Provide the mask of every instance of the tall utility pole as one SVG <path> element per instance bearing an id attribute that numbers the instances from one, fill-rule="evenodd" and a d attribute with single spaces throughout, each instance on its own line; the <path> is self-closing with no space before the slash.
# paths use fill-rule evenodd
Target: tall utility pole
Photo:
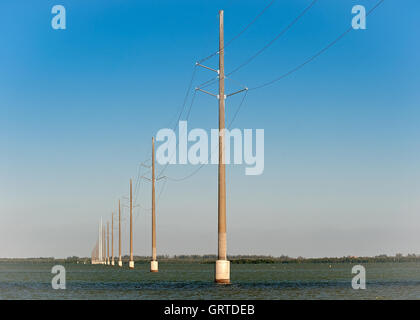
<path id="1" fill-rule="evenodd" d="M 158 272 L 158 262 L 156 259 L 156 225 L 155 204 L 155 154 L 154 141 L 154 137 L 152 137 L 152 259 L 150 269 L 151 272 Z"/>
<path id="2" fill-rule="evenodd" d="M 225 169 L 225 143 L 224 139 L 225 133 L 225 93 L 224 82 L 225 78 L 224 69 L 224 35 L 223 10 L 219 10 L 219 93 L 218 97 L 219 101 L 219 153 L 218 176 L 218 259 L 215 266 L 215 281 L 218 283 L 230 283 L 230 263 L 227 259 L 226 238 L 226 192 Z"/>
<path id="3" fill-rule="evenodd" d="M 118 264 L 121 268 L 122 265 L 121 252 L 121 212 L 120 199 L 119 201 L 119 257 Z"/>
<path id="4" fill-rule="evenodd" d="M 109 221 L 107 221 L 107 265 L 111 264 L 110 263 L 109 247 Z"/>
<path id="5" fill-rule="evenodd" d="M 114 239 L 113 235 L 114 227 L 114 213 L 112 213 L 112 217 L 111 232 L 111 253 L 112 251 L 111 255 L 112 259 L 111 257 L 111 265 L 113 266 L 115 265 L 114 258 Z"/>
<path id="6" fill-rule="evenodd" d="M 134 268 L 133 251 L 133 231 L 132 226 L 133 228 L 132 217 L 132 208 L 133 210 L 132 201 L 132 179 L 130 179 L 130 253 L 129 268 L 132 269 Z"/>

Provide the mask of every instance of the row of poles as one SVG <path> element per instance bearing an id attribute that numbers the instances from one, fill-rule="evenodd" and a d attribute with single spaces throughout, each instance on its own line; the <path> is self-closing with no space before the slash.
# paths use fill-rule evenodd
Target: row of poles
<path id="1" fill-rule="evenodd" d="M 114 248 L 114 213 L 112 213 L 111 226 L 111 254 L 110 251 L 109 226 L 109 220 L 106 224 L 106 230 L 101 218 L 99 226 L 98 241 L 92 253 L 92 264 L 115 265 Z M 152 139 L 152 258 L 150 266 L 150 272 L 158 272 L 158 266 L 156 244 L 156 222 L 155 199 L 155 155 L 154 136 Z M 133 247 L 133 200 L 132 179 L 130 179 L 130 196 L 129 200 L 130 204 L 130 237 L 129 241 L 130 245 L 129 269 L 134 269 Z M 123 266 L 121 250 L 121 204 L 119 199 L 118 204 L 119 217 L 118 218 L 119 227 L 118 225 L 118 246 L 119 250 L 118 255 L 118 266 L 121 267 Z"/>
<path id="2" fill-rule="evenodd" d="M 218 72 L 219 91 L 217 96 L 219 109 L 219 153 L 218 176 L 218 258 L 215 264 L 215 281 L 219 283 L 230 283 L 230 263 L 227 259 L 226 236 L 226 195 L 225 166 L 224 162 L 225 156 L 225 143 L 224 139 L 225 119 L 225 87 L 224 56 L 224 40 L 223 9 L 219 13 L 219 51 L 200 61 L 196 65 Z M 99 238 L 92 254 L 92 263 L 109 264 L 114 265 L 113 242 L 113 226 L 111 237 L 112 245 L 111 260 L 109 257 L 109 223 L 107 223 L 107 244 L 105 244 L 105 228 L 102 224 L 101 220 L 99 231 Z M 259 89 L 272 84 L 295 72 L 307 64 L 315 59 L 331 47 L 353 29 L 350 26 L 345 32 L 341 34 L 334 40 L 301 64 L 273 80 L 252 88 L 246 88 L 228 96 L 244 91 Z M 154 139 L 152 139 L 153 150 L 152 179 L 152 252 L 151 271 L 158 272 L 158 264 L 156 258 L 156 227 L 155 204 L 155 173 L 154 168 L 155 164 L 154 143 Z M 130 179 L 130 254 L 129 267 L 134 268 L 133 254 L 132 203 L 132 183 Z M 201 65 L 200 63 L 218 53 L 219 55 L 219 69 L 217 70 Z M 281 35 L 303 16 L 303 14 L 313 6 L 317 0 L 314 0 L 300 15 L 279 34 L 276 37 L 270 44 Z M 121 211 L 119 205 L 119 256 L 118 265 L 122 267 L 121 252 Z M 375 6 L 368 12 L 366 16 L 370 15 L 384 0 L 379 0 Z M 216 96 L 199 88 L 195 89 L 211 95 Z M 263 12 L 271 5 L 272 2 L 262 11 Z M 257 54 L 262 53 L 261 49 Z M 112 218 L 112 227 L 113 225 L 113 216 Z"/>
<path id="3" fill-rule="evenodd" d="M 224 38 L 223 9 L 219 13 L 219 70 L 217 70 L 219 83 L 218 101 L 219 113 L 219 151 L 218 174 L 218 258 L 215 264 L 215 281 L 218 283 L 230 283 L 230 263 L 227 259 L 226 236 L 226 193 L 225 170 L 225 143 L 224 139 L 225 119 L 225 101 L 226 97 L 225 92 L 224 49 Z M 98 243 L 94 250 L 95 256 L 92 253 L 92 263 L 97 264 L 115 265 L 113 250 L 113 216 L 112 214 L 111 251 L 111 258 L 109 254 L 109 222 L 107 222 L 107 239 L 105 244 L 105 227 L 100 222 Z M 150 272 L 158 272 L 158 262 L 156 256 L 156 225 L 155 202 L 155 163 L 154 138 L 152 138 L 152 258 L 150 268 Z M 133 250 L 133 228 L 132 213 L 133 209 L 132 186 L 132 181 L 130 178 L 130 251 L 129 268 L 134 269 Z M 119 251 L 118 266 L 122 267 L 121 252 L 121 209 L 119 204 Z"/>

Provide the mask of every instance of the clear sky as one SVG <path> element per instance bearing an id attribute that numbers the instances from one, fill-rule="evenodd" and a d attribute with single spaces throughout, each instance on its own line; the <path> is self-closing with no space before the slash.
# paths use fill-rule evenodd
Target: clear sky
<path id="1" fill-rule="evenodd" d="M 150 156 L 151 137 L 170 122 L 180 108 L 196 61 L 218 49 L 218 10 L 225 9 L 225 38 L 231 39 L 268 4 L 270 0 L 154 1 L 79 1 L 71 0 L 51 1 L 9 0 L 0 2 L 0 257 L 12 257 L 89 255 L 96 241 L 99 218 L 110 219 L 120 197 L 126 207 L 130 178 L 137 182 L 139 163 Z M 367 30 L 353 30 L 321 56 L 292 75 L 264 89 L 249 92 L 233 127 L 265 130 L 265 170 L 261 176 L 244 176 L 244 166 L 227 167 L 228 254 L 264 254 L 314 257 L 328 256 L 420 253 L 420 77 L 418 0 L 386 0 L 367 20 Z M 158 254 L 200 254 L 217 252 L 217 165 L 208 165 L 191 178 L 181 182 L 158 182 L 157 243 Z M 237 81 L 251 87 L 273 79 L 299 64 L 322 48 L 350 26 L 352 5 L 363 4 L 368 11 L 377 0 L 319 0 L 300 20 L 268 49 L 227 81 L 227 92 L 238 90 Z M 309 4 L 310 0 L 278 0 L 243 34 L 226 49 L 226 71 L 232 70 L 272 39 Z M 135 191 L 138 206 L 135 210 L 134 252 L 140 255 L 151 255 L 150 183 L 142 181 Z M 189 128 L 217 128 L 217 101 L 209 96 L 198 94 L 189 119 Z M 65 5 L 67 30 L 53 30 L 51 8 L 57 4 Z M 194 171 L 196 166 L 169 166 L 164 174 L 176 178 Z M 239 95 L 226 102 L 227 122 L 232 118 L 240 99 Z M 128 209 L 123 207 L 123 250 L 127 253 Z M 195 85 L 213 76 L 210 70 L 198 69 Z M 209 66 L 217 69 L 217 56 L 205 62 Z"/>

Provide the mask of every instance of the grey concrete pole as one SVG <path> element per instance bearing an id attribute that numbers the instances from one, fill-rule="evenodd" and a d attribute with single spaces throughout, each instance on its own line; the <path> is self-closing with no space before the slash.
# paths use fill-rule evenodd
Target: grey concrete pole
<path id="1" fill-rule="evenodd" d="M 219 93 L 218 97 L 219 101 L 219 153 L 218 176 L 218 260 L 216 261 L 215 272 L 215 281 L 218 283 L 230 283 L 230 263 L 227 259 L 226 230 L 226 192 L 225 169 L 225 143 L 224 139 L 225 119 L 225 91 L 224 80 L 225 76 L 224 69 L 224 11 L 220 9 L 219 14 Z"/>
<path id="2" fill-rule="evenodd" d="M 158 264 L 156 254 L 156 222 L 155 201 L 155 154 L 154 141 L 154 137 L 152 137 L 152 259 L 150 269 L 151 272 L 158 272 Z"/>
<path id="3" fill-rule="evenodd" d="M 119 201 L 119 259 L 118 264 L 121 268 L 122 265 L 121 250 L 121 212 L 120 199 Z"/>
<path id="4" fill-rule="evenodd" d="M 130 255 L 129 268 L 132 269 L 134 268 L 133 251 L 133 230 L 132 211 L 133 207 L 132 202 L 132 179 L 130 179 Z"/>

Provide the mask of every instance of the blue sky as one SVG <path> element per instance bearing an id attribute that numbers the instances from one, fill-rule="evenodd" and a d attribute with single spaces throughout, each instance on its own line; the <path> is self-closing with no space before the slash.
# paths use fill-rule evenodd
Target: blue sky
<path id="1" fill-rule="evenodd" d="M 138 164 L 150 155 L 151 137 L 168 124 L 180 108 L 196 61 L 218 49 L 218 10 L 225 10 L 225 36 L 227 40 L 236 35 L 269 1 L 28 1 L 3 1 L 0 5 L 0 139 L 0 257 L 89 255 L 95 241 L 99 218 L 109 219 L 120 197 L 127 196 L 130 177 L 136 180 Z M 419 82 L 418 1 L 385 1 L 367 20 L 367 29 L 352 32 L 314 61 L 292 75 L 270 86 L 249 93 L 235 123 L 236 128 L 265 129 L 265 170 L 262 176 L 245 176 L 243 167 L 228 167 L 228 252 L 232 254 L 258 254 L 319 256 L 366 255 L 420 252 L 420 139 Z M 179 183 L 167 182 L 158 202 L 158 254 L 217 253 L 217 167 L 209 165 L 191 178 Z M 310 57 L 350 26 L 352 5 L 361 4 L 368 10 L 377 2 L 373 0 L 319 0 L 297 24 L 251 63 L 233 75 L 227 86 L 228 93 L 238 89 L 236 81 L 252 87 L 277 77 Z M 309 4 L 310 0 L 278 0 L 239 38 L 225 50 L 226 71 L 232 70 L 272 39 Z M 138 190 L 135 231 L 135 254 L 150 255 L 150 185 L 142 181 Z M 217 128 L 217 101 L 207 95 L 198 94 L 189 119 L 189 128 Z M 66 6 L 67 30 L 53 30 L 51 8 L 57 4 Z M 194 170 L 194 166 L 170 166 L 164 174 L 180 177 Z M 228 100 L 226 106 L 228 123 L 240 100 L 239 96 Z M 210 71 L 198 69 L 196 84 L 214 76 Z M 205 62 L 208 66 L 218 68 L 216 57 Z M 128 211 L 124 208 L 125 230 Z M 128 239 L 125 235 L 123 246 L 125 251 Z M 159 182 L 158 195 L 165 183 Z"/>

